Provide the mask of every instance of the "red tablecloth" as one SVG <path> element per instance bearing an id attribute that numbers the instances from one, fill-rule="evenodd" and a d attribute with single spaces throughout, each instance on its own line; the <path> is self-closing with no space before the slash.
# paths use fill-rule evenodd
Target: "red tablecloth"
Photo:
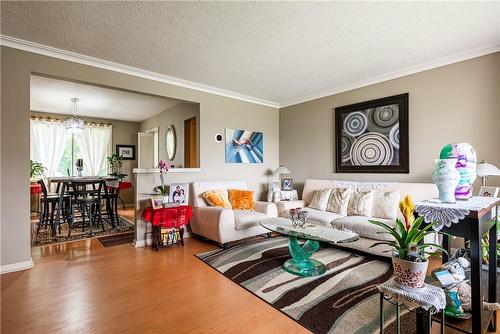
<path id="1" fill-rule="evenodd" d="M 130 181 L 120 181 L 119 185 L 119 189 L 122 190 L 123 190 L 127 189 L 132 188 L 132 182 Z"/>
<path id="2" fill-rule="evenodd" d="M 41 185 L 36 183 L 37 184 L 30 184 L 30 195 L 36 195 L 41 193 L 42 192 L 42 188 Z"/>
<path id="3" fill-rule="evenodd" d="M 180 228 L 181 226 L 188 225 L 189 221 L 192 217 L 192 210 L 191 206 L 179 206 L 175 207 L 154 209 L 150 207 L 146 208 L 142 213 L 142 219 L 147 222 L 150 222 L 154 225 L 160 225 L 167 228 Z"/>

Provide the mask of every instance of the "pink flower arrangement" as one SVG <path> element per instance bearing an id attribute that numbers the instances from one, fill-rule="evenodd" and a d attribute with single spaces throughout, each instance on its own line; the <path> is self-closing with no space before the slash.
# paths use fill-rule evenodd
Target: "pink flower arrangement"
<path id="1" fill-rule="evenodd" d="M 160 160 L 158 164 L 158 168 L 160 169 L 160 173 L 168 171 L 170 169 L 170 165 L 167 161 L 161 160 Z"/>
<path id="2" fill-rule="evenodd" d="M 169 170 L 171 166 L 170 165 L 167 161 L 161 160 L 160 160 L 158 164 L 158 168 L 160 169 L 160 173 L 161 185 L 154 188 L 155 191 L 160 191 L 161 195 L 166 196 L 168 193 L 168 188 L 165 184 L 164 179 L 164 173 L 165 173 Z"/>

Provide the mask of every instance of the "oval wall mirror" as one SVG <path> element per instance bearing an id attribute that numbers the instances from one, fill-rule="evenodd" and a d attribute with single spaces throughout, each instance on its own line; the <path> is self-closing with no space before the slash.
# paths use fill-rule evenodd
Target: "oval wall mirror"
<path id="1" fill-rule="evenodd" d="M 167 154 L 167 158 L 171 161 L 175 158 L 176 150 L 176 136 L 175 129 L 173 125 L 171 125 L 167 127 L 165 138 L 166 150 Z"/>

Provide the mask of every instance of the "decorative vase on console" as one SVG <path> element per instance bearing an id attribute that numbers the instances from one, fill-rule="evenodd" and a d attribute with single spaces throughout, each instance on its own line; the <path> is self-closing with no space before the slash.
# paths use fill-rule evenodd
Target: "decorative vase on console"
<path id="1" fill-rule="evenodd" d="M 477 157 L 475 151 L 471 145 L 467 143 L 454 143 L 445 145 L 441 150 L 440 155 L 440 159 L 450 159 L 457 158 L 456 166 L 455 166 L 460 175 L 460 179 L 455 191 L 455 198 L 458 200 L 466 200 L 472 197 L 473 191 L 472 185 L 475 180 L 477 175 L 476 172 Z"/>
<path id="2" fill-rule="evenodd" d="M 436 185 L 438 189 L 439 193 L 439 200 L 444 203 L 455 203 L 455 191 L 460 180 L 460 174 L 455 167 L 458 159 L 435 159 L 436 167 L 432 177 L 433 181 Z"/>
<path id="3" fill-rule="evenodd" d="M 76 162 L 77 175 L 78 177 L 82 177 L 83 165 L 83 159 L 77 159 Z"/>

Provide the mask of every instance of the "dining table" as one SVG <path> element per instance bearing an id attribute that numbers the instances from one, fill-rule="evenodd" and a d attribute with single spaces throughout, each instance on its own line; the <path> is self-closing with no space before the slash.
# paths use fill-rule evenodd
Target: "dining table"
<path id="1" fill-rule="evenodd" d="M 52 189 L 52 185 L 56 184 L 55 192 L 60 194 L 60 195 L 54 222 L 52 228 L 52 236 L 55 237 L 56 233 L 56 227 L 60 224 L 61 214 L 64 197 L 64 193 L 68 191 L 69 185 L 73 182 L 79 182 L 80 184 L 88 182 L 88 184 L 94 184 L 99 181 L 104 181 L 106 186 L 109 187 L 119 188 L 120 179 L 114 176 L 66 176 L 62 177 L 48 177 L 48 189 Z"/>

